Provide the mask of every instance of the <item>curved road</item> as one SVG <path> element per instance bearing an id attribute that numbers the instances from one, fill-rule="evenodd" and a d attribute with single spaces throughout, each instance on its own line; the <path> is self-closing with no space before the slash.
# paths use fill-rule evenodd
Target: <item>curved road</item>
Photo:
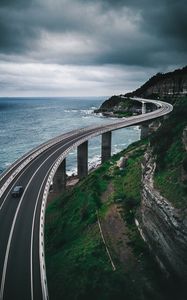
<path id="1" fill-rule="evenodd" d="M 111 124 L 100 126 L 94 126 L 72 131 L 51 140 L 33 150 L 17 161 L 0 177 L 0 235 L 1 239 L 0 254 L 0 278 L 1 282 L 0 291 L 0 300 L 10 300 L 14 299 L 25 300 L 33 300 L 48 299 L 47 283 L 45 271 L 44 246 L 44 224 L 46 200 L 51 180 L 60 164 L 70 151 L 88 139 L 106 132 L 134 125 L 163 116 L 172 111 L 172 105 L 164 102 L 144 99 L 134 98 L 137 101 L 154 103 L 158 108 L 154 111 L 149 113 L 127 118 Z M 22 185 L 24 188 L 24 192 L 21 198 L 12 198 L 11 191 L 14 185 Z"/>

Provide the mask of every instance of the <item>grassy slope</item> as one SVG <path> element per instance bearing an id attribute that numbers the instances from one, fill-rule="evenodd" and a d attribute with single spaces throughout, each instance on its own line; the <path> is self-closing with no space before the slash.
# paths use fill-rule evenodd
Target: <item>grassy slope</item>
<path id="1" fill-rule="evenodd" d="M 46 237 L 46 252 L 49 288 L 51 299 L 98 299 L 98 294 L 101 299 L 114 299 L 115 294 L 120 300 L 122 295 L 129 296 L 130 291 L 122 285 L 123 276 L 120 270 L 117 272 L 113 272 L 104 248 L 100 235 L 96 220 L 96 211 L 100 206 L 99 195 L 105 190 L 106 184 L 106 179 L 101 179 L 101 175 L 106 167 L 104 166 L 99 170 L 90 176 L 81 184 L 62 198 L 61 197 L 49 206 L 47 212 Z"/>
<path id="2" fill-rule="evenodd" d="M 132 116 L 132 108 L 136 106 L 137 108 L 141 108 L 141 103 L 137 102 L 136 103 L 132 101 L 133 100 L 126 98 L 127 99 L 123 99 L 118 96 L 112 96 L 112 97 L 105 101 L 98 110 L 95 110 L 95 112 L 112 112 L 116 117 L 120 117 L 119 118 Z"/>
<path id="3" fill-rule="evenodd" d="M 141 143 L 139 142 L 128 148 L 126 152 L 131 152 L 125 171 L 119 171 L 114 165 L 114 161 L 119 158 L 121 154 L 113 157 L 111 161 L 106 163 L 96 171 L 91 174 L 81 183 L 72 190 L 53 202 L 48 206 L 46 220 L 46 260 L 50 299 L 126 299 L 131 300 L 150 299 L 167 299 L 162 287 L 162 281 L 160 281 L 157 267 L 152 260 L 143 241 L 141 239 L 133 221 L 135 212 L 140 202 L 141 178 L 140 167 L 140 163 L 143 152 Z M 111 203 L 102 204 L 100 200 L 101 196 L 106 189 L 111 179 L 114 183 L 116 188 L 114 193 L 110 200 L 112 202 L 120 202 L 124 219 L 129 229 L 130 244 L 140 266 L 141 273 L 134 274 L 133 270 L 126 271 L 124 267 L 117 261 L 117 270 L 113 272 L 100 235 L 97 223 L 96 210 L 99 210 L 100 216 L 105 214 Z"/>
<path id="4" fill-rule="evenodd" d="M 141 180 L 141 173 L 140 164 L 144 150 L 143 142 L 137 142 L 122 153 L 129 156 L 124 172 L 115 167 L 115 162 L 122 154 L 117 155 L 94 172 L 72 190 L 55 200 L 48 206 L 46 220 L 46 259 L 50 299 L 126 299 L 130 300 L 165 299 L 175 299 L 174 291 L 164 285 L 159 272 L 151 257 L 134 224 L 134 217 L 140 202 Z M 187 208 L 187 184 L 181 180 L 181 169 L 186 167 L 187 157 L 183 147 L 181 138 L 183 129 L 187 124 L 187 102 L 185 98 L 183 102 L 179 101 L 180 106 L 176 106 L 170 118 L 165 121 L 163 125 L 150 139 L 151 144 L 157 157 L 157 168 L 155 176 L 155 185 L 177 208 Z M 120 206 L 124 221 L 128 228 L 129 243 L 140 266 L 135 275 L 133 270 L 126 270 L 119 262 L 112 249 L 110 249 L 117 266 L 117 271 L 113 272 L 100 235 L 97 223 L 96 210 L 98 210 L 101 219 L 105 217 L 109 208 L 114 202 Z M 111 180 L 115 188 L 114 192 L 106 203 L 102 203 L 100 199 Z"/>
<path id="5" fill-rule="evenodd" d="M 157 167 L 155 175 L 155 186 L 160 190 L 161 194 L 171 201 L 176 208 L 187 208 L 187 183 L 182 182 L 182 168 L 185 167 L 185 162 L 187 159 L 187 154 L 182 143 L 182 133 L 184 128 L 187 124 L 187 99 L 184 99 L 178 103 L 175 107 L 169 118 L 163 123 L 161 127 L 151 138 L 151 144 L 157 157 Z"/>

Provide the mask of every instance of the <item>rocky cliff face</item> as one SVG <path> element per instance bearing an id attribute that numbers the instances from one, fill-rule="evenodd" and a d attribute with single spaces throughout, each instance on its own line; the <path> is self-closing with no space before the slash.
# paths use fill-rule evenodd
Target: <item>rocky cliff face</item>
<path id="1" fill-rule="evenodd" d="M 178 76 L 176 76 L 169 78 L 164 79 L 164 80 L 159 82 L 154 85 L 149 87 L 145 92 L 144 95 L 147 96 L 154 94 L 157 94 L 161 96 L 167 96 L 180 95 L 187 94 L 187 77 L 186 75 L 182 77 Z"/>
<path id="2" fill-rule="evenodd" d="M 187 67 L 182 68 L 184 69 L 180 69 L 173 71 L 175 72 L 164 73 L 166 74 L 159 73 L 151 78 L 144 84 L 139 88 L 131 93 L 126 94 L 126 96 L 130 96 L 149 97 L 154 97 L 155 95 L 156 99 L 158 96 L 170 98 L 169 97 L 179 97 L 187 95 Z"/>
<path id="3" fill-rule="evenodd" d="M 183 138 L 182 136 L 183 144 L 184 145 L 186 152 L 187 150 L 187 127 L 185 127 L 183 133 Z"/>
<path id="4" fill-rule="evenodd" d="M 153 176 L 156 164 L 155 163 L 150 150 L 145 155 L 142 167 L 143 171 L 142 180 L 143 187 L 142 192 L 142 201 L 139 220 L 141 233 L 161 266 L 164 269 L 169 273 L 174 275 L 187 282 L 187 214 L 176 209 L 163 197 L 160 194 L 154 187 L 153 182 Z"/>

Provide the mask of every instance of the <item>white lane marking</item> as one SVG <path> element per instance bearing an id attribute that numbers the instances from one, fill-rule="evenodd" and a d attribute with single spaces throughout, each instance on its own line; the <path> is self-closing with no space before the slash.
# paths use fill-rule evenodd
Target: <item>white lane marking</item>
<path id="1" fill-rule="evenodd" d="M 51 147 L 51 146 L 56 144 L 63 139 L 67 138 L 82 131 L 84 132 L 85 131 L 89 129 L 94 129 L 95 126 L 92 125 L 92 126 L 81 128 L 77 130 L 71 131 L 68 133 L 63 134 L 52 139 L 40 145 L 26 154 L 24 155 L 14 163 L 13 163 L 11 167 L 2 174 L 1 173 L 0 180 L 4 178 L 16 165 L 27 158 L 35 152 L 42 149 L 43 150 L 47 145 L 47 148 Z M 173 108 L 174 107 L 170 104 L 162 101 L 148 99 L 136 98 L 133 98 L 133 100 L 153 103 L 157 106 L 165 106 L 169 111 L 170 112 Z M 121 96 L 121 98 L 126 98 L 123 96 Z M 166 113 L 168 113 L 167 111 Z"/>
<path id="2" fill-rule="evenodd" d="M 15 185 L 19 180 L 22 175 L 26 172 L 28 168 L 30 168 L 35 161 L 32 161 L 31 164 L 26 167 L 16 180 L 14 184 Z M 12 186 L 8 192 L 7 190 L 7 194 L 2 203 L 0 207 L 0 210 L 2 210 L 2 208 L 6 200 L 9 195 L 10 191 L 11 193 L 12 188 Z M 39 159 L 39 155 L 38 157 L 35 159 Z"/>
<path id="3" fill-rule="evenodd" d="M 29 185 L 36 173 L 40 167 L 35 171 L 35 172 L 31 178 L 30 179 L 27 185 L 21 198 L 15 214 L 11 228 L 11 230 L 9 236 L 6 252 L 5 257 L 3 269 L 2 279 L 1 282 L 0 299 L 2 300 L 3 298 L 4 289 L 5 281 L 6 271 L 7 267 L 8 259 L 10 248 L 10 246 L 12 238 L 13 232 L 15 225 L 16 219 L 21 205 L 25 194 L 27 190 Z"/>
<path id="4" fill-rule="evenodd" d="M 58 167 L 63 160 L 72 149 L 78 146 L 86 140 L 87 140 L 97 135 L 99 135 L 110 130 L 113 130 L 121 128 L 130 126 L 131 124 L 135 123 L 134 118 L 129 122 L 125 122 L 126 124 L 125 123 L 124 125 L 124 121 L 118 123 L 114 125 L 113 123 L 106 126 L 104 126 L 100 127 L 100 131 L 98 127 L 96 128 L 97 132 L 91 134 L 87 134 L 86 138 L 82 138 L 79 140 L 74 144 L 65 150 L 58 158 L 54 164 L 49 176 L 46 184 L 45 189 L 43 196 L 43 201 L 44 211 L 41 206 L 41 211 L 45 217 L 45 210 L 47 199 L 47 195 L 49 190 L 49 186 L 51 181 L 51 178 L 53 178 L 56 171 Z M 43 297 L 44 300 L 49 298 L 48 297 L 47 280 L 45 270 L 45 258 L 44 251 L 43 249 L 43 253 L 41 248 L 45 249 L 44 248 L 44 226 L 40 226 L 40 244 L 39 248 L 40 254 L 40 261 L 41 277 Z M 148 119 L 152 119 L 151 118 L 153 114 L 153 118 L 166 114 L 166 108 L 160 108 L 158 113 L 158 109 L 156 115 L 153 111 L 153 113 L 149 113 L 149 118 L 144 118 L 146 117 L 140 118 L 144 120 Z M 169 112 L 173 109 L 170 105 Z"/>
<path id="5" fill-rule="evenodd" d="M 0 180 L 1 180 L 6 176 L 7 176 L 10 171 L 20 163 L 22 163 L 17 168 L 9 177 L 0 189 L 0 198 L 11 183 L 15 177 L 25 166 L 29 164 L 29 162 L 33 161 L 35 157 L 36 157 L 43 152 L 51 147 L 56 145 L 59 143 L 63 142 L 63 139 L 65 139 L 69 138 L 74 135 L 87 130 L 87 128 L 82 128 L 77 130 L 71 131 L 70 132 L 56 137 L 39 146 L 33 150 L 26 154 L 21 158 L 11 165 L 11 167 L 3 173 L 4 174 L 0 176 Z M 89 129 L 93 128 L 93 126 L 90 126 Z"/>
<path id="6" fill-rule="evenodd" d="M 52 179 L 59 165 L 59 161 L 63 161 L 62 156 L 64 159 L 74 146 L 75 144 L 80 143 L 80 140 L 68 148 L 57 158 L 55 162 L 49 170 L 47 174 L 50 172 L 44 191 L 43 196 L 40 213 L 40 217 L 39 236 L 39 250 L 40 270 L 41 282 L 43 299 L 45 300 L 49 298 L 48 294 L 47 281 L 46 273 L 45 260 L 44 239 L 44 227 L 45 213 L 47 198 L 50 185 Z M 72 142 L 72 140 L 71 140 L 58 149 L 58 150 Z M 88 138 L 88 133 L 85 134 L 85 136 L 84 140 Z M 75 140 L 79 139 L 78 138 L 77 136 L 74 140 Z"/>
<path id="7" fill-rule="evenodd" d="M 65 133 L 49 140 L 48 141 L 41 144 L 35 148 L 25 154 L 20 158 L 14 162 L 11 166 L 0 175 L 0 180 L 2 180 L 14 167 L 23 161 L 35 152 L 44 147 L 47 145 L 50 147 L 56 144 L 63 139 L 67 138 L 67 137 L 72 135 L 74 131 L 70 131 L 69 133 Z"/>
<path id="8" fill-rule="evenodd" d="M 2 300 L 3 298 L 4 289 L 6 273 L 7 267 L 8 259 L 10 248 L 10 246 L 12 238 L 13 232 L 15 225 L 17 216 L 20 208 L 23 201 L 24 196 L 32 180 L 36 174 L 46 161 L 54 154 L 59 150 L 66 145 L 66 144 L 59 148 L 44 160 L 42 164 L 38 167 L 30 179 L 25 189 L 21 198 L 18 206 L 16 210 L 15 214 L 11 228 L 11 230 L 9 236 L 6 252 L 5 257 L 3 269 L 2 279 L 1 281 L 0 298 Z"/>
<path id="9" fill-rule="evenodd" d="M 65 157 L 72 148 L 78 146 L 76 145 L 80 145 L 84 140 L 87 140 L 92 137 L 108 131 L 110 127 L 110 130 L 117 128 L 116 129 L 118 128 L 130 126 L 130 123 L 134 121 L 137 118 L 132 118 L 134 119 L 127 123 L 125 122 L 122 123 L 124 124 L 121 124 L 122 122 L 115 124 L 110 124 L 112 125 L 102 127 L 100 131 L 92 134 L 86 134 L 86 138 L 83 138 L 70 147 L 65 151 L 63 156 Z M 1 285 L 0 298 L 1 300 L 1 295 L 3 296 L 4 287 L 6 271 L 7 266 L 8 258 L 10 248 L 10 244 L 11 240 L 9 235 L 8 247 L 7 245 L 8 251 L 8 255 L 6 251 L 6 253 L 3 271 L 3 279 Z M 23 197 L 26 191 L 26 189 L 21 199 L 17 209 L 16 212 L 14 219 L 13 224 L 11 228 L 11 239 L 12 237 L 13 231 L 15 224 L 15 223 L 19 209 L 23 200 Z M 35 175 L 36 173 L 42 166 L 48 158 L 56 152 L 55 150 L 44 162 L 43 162 L 33 175 L 30 180 L 26 188 L 27 189 L 32 179 Z M 158 116 L 168 113 L 163 108 L 163 114 L 161 109 L 158 109 L 157 114 L 155 112 L 153 117 L 155 117 L 155 115 L 159 115 Z M 150 115 L 152 115 L 152 113 L 148 113 L 147 116 L 149 118 L 144 117 L 139 119 L 145 120 L 150 119 Z M 58 158 L 57 165 L 59 165 L 59 161 L 61 161 L 61 159 L 59 160 Z M 58 151 L 61 147 L 60 148 L 56 150 Z M 61 146 L 64 147 L 65 145 Z M 56 170 L 56 165 L 55 168 Z"/>
<path id="10" fill-rule="evenodd" d="M 21 198 L 15 214 L 12 225 L 11 230 L 9 236 L 6 252 L 5 257 L 3 269 L 2 279 L 1 283 L 0 298 L 1 299 L 3 299 L 4 287 L 5 283 L 5 279 L 7 267 L 8 259 L 10 248 L 10 246 L 12 238 L 13 232 L 15 225 L 17 216 L 20 208 L 23 201 L 24 196 L 32 180 L 38 171 L 43 165 L 48 158 L 37 168 L 37 169 L 32 176 L 29 181 L 27 185 Z"/>
<path id="11" fill-rule="evenodd" d="M 5 282 L 6 273 L 8 261 L 9 252 L 10 250 L 10 246 L 12 238 L 13 232 L 15 225 L 17 216 L 20 208 L 23 201 L 24 196 L 32 180 L 36 174 L 46 161 L 57 152 L 62 148 L 66 146 L 67 145 L 72 142 L 72 140 L 64 144 L 49 155 L 36 170 L 30 179 L 26 187 L 25 188 L 24 192 L 21 198 L 18 206 L 16 210 L 12 225 L 7 246 L 4 263 L 3 270 L 2 278 L 1 282 L 0 299 L 1 300 L 3 299 L 4 288 Z M 77 137 L 73 139 L 75 140 L 79 137 Z"/>
<path id="12" fill-rule="evenodd" d="M 52 145 L 50 144 L 48 148 L 44 149 L 43 152 L 46 150 L 48 150 L 50 147 L 57 146 L 57 144 L 63 142 L 63 140 L 60 140 L 58 136 L 58 140 L 56 140 L 56 142 Z M 17 183 L 19 179 L 24 173 L 31 165 L 34 161 L 34 160 L 35 159 L 31 160 L 31 164 L 29 166 L 28 164 L 25 170 L 24 168 L 24 170 L 19 176 L 15 182 L 16 183 Z M 8 190 L 7 195 L 0 206 L 0 210 L 1 210 L 12 188 L 12 186 L 9 191 Z M 68 135 L 70 134 L 64 134 L 64 139 L 65 139 L 72 136 L 74 134 Z M 41 154 L 40 152 L 37 157 L 36 155 L 36 159 L 40 158 L 39 157 L 39 154 Z M 7 187 L 10 185 L 13 180 L 11 180 Z M 84 129 L 84 127 L 82 131 L 86 131 Z M 77 131 L 75 131 L 75 134 L 77 134 Z M 2 193 L 3 194 L 5 191 Z M 80 129 L 79 131 L 81 131 Z"/>
<path id="13" fill-rule="evenodd" d="M 33 220 L 32 224 L 31 239 L 30 256 L 30 260 L 31 276 L 31 298 L 32 300 L 34 299 L 33 294 L 33 243 L 34 229 L 34 225 L 35 221 L 36 211 L 38 204 L 39 197 L 45 181 L 50 171 L 50 168 L 45 176 L 40 188 L 37 198 L 34 210 Z"/>

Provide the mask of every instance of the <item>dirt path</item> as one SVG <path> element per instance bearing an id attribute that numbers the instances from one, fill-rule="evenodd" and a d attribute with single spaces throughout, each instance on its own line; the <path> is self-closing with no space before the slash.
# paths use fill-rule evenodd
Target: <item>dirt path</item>
<path id="1" fill-rule="evenodd" d="M 136 264 L 136 259 L 133 254 L 131 247 L 128 245 L 130 241 L 128 237 L 128 229 L 123 220 L 119 211 L 120 208 L 115 204 L 111 204 L 108 209 L 107 213 L 106 214 L 101 220 L 101 225 L 103 233 L 104 236 L 107 244 L 110 250 L 115 253 L 115 256 L 118 261 L 122 264 L 125 269 L 125 270 L 132 269 Z M 112 183 L 110 183 L 107 189 L 103 194 L 101 198 L 102 202 L 105 203 L 107 202 L 110 195 L 114 192 L 114 188 Z"/>

